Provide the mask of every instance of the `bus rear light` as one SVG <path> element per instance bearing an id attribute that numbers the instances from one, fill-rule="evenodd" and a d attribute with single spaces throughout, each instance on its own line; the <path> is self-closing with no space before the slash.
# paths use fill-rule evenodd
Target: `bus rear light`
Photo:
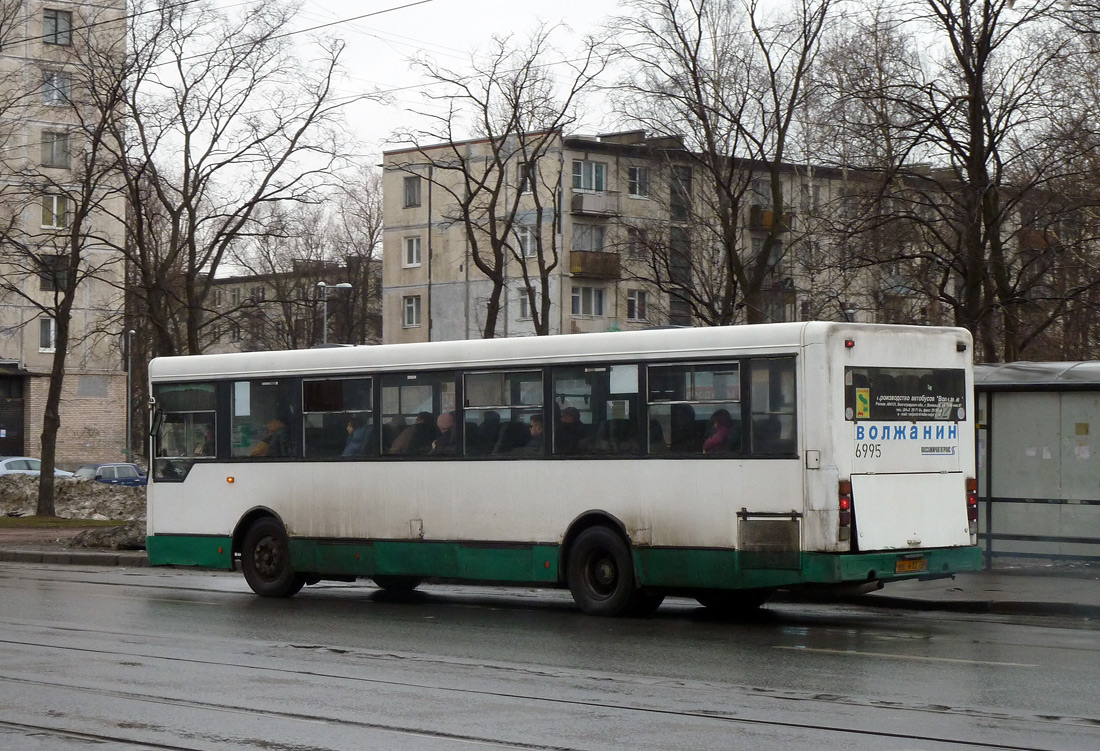
<path id="1" fill-rule="evenodd" d="M 841 480 L 838 484 L 838 541 L 845 541 L 850 540 L 852 517 L 852 486 L 850 480 Z"/>
<path id="2" fill-rule="evenodd" d="M 978 484 L 976 478 L 967 478 L 966 483 L 966 501 L 968 524 L 968 528 L 970 539 L 970 543 L 973 545 L 977 544 L 978 528 Z"/>

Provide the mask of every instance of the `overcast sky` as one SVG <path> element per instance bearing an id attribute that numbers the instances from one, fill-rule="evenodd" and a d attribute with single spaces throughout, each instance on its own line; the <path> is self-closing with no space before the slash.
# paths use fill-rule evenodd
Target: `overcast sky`
<path id="1" fill-rule="evenodd" d="M 341 21 L 321 32 L 344 40 L 348 46 L 344 61 L 347 77 L 341 85 L 345 95 L 376 89 L 394 91 L 394 103 L 387 107 L 371 103 L 358 105 L 349 111 L 349 122 L 362 137 L 368 157 L 379 156 L 382 150 L 396 146 L 389 138 L 394 130 L 410 123 L 412 116 L 406 109 L 421 105 L 421 78 L 409 68 L 409 59 L 421 55 L 431 56 L 436 62 L 449 67 L 466 68 L 472 51 L 486 49 L 492 36 L 512 33 L 522 40 L 538 22 L 567 25 L 572 31 L 556 35 L 556 45 L 564 55 L 577 50 L 576 40 L 597 29 L 618 12 L 618 0 L 552 0 L 541 2 L 522 0 L 431 0 L 416 5 L 417 0 L 303 0 L 298 22 L 300 28 Z M 598 129 L 601 113 L 592 112 L 584 126 Z M 343 20 L 373 12 L 378 15 L 354 21 Z"/>

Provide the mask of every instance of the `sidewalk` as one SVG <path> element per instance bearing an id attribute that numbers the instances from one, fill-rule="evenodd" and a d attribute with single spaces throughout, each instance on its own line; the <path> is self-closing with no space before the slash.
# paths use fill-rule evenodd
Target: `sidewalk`
<path id="1" fill-rule="evenodd" d="M 994 570 L 962 573 L 953 578 L 924 581 L 912 580 L 889 583 L 876 592 L 840 598 L 840 602 L 865 606 L 915 610 L 1016 615 L 1070 616 L 1100 619 L 1100 569 L 1080 571 L 1048 570 L 1033 564 L 1001 569 L 996 561 Z"/>
<path id="2" fill-rule="evenodd" d="M 958 574 L 954 579 L 894 582 L 875 592 L 826 600 L 804 596 L 796 592 L 780 593 L 775 600 L 790 602 L 838 602 L 862 606 L 913 610 L 1020 615 L 1068 616 L 1100 619 L 1100 565 L 1069 566 L 1026 561 L 1012 565 L 997 559 L 994 570 Z M 98 550 L 68 547 L 65 539 L 28 541 L 6 538 L 0 533 L 0 562 L 32 563 L 59 565 L 144 567 L 149 565 L 145 551 Z"/>

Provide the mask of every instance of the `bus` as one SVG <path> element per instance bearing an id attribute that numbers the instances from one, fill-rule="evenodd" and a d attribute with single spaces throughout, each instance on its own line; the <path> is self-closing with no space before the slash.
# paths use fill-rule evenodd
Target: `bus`
<path id="1" fill-rule="evenodd" d="M 408 593 L 427 579 L 566 587 L 584 613 L 610 616 L 652 613 L 667 595 L 688 596 L 717 611 L 734 612 L 759 606 L 778 589 L 869 591 L 894 580 L 941 577 L 980 568 L 974 450 L 972 338 L 964 329 L 824 321 L 155 358 L 149 363 L 152 470 L 148 486 L 147 547 L 150 564 L 238 569 L 257 595 L 283 598 L 319 581 L 370 578 L 382 589 Z"/>

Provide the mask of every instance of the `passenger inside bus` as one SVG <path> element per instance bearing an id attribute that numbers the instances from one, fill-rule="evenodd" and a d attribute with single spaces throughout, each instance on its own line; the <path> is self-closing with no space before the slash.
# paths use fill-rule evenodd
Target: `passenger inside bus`
<path id="1" fill-rule="evenodd" d="M 435 456 L 448 455 L 454 455 L 456 451 L 455 424 L 454 414 L 450 412 L 446 412 L 437 417 L 436 424 L 439 432 L 438 436 L 431 444 L 430 454 Z"/>
<path id="2" fill-rule="evenodd" d="M 544 422 L 542 414 L 532 414 L 529 420 L 529 437 L 524 449 L 524 453 L 531 454 L 542 454 L 544 445 Z"/>
<path id="3" fill-rule="evenodd" d="M 583 434 L 583 426 L 580 420 L 580 412 L 576 407 L 568 406 L 562 409 L 555 440 L 555 452 L 561 454 L 576 454 L 581 452 L 581 441 Z"/>
<path id="4" fill-rule="evenodd" d="M 267 431 L 262 439 L 252 449 L 249 456 L 254 457 L 282 457 L 288 455 L 288 434 L 286 422 L 279 418 L 274 418 L 267 423 Z"/>
<path id="5" fill-rule="evenodd" d="M 196 447 L 195 454 L 198 456 L 214 456 L 216 452 L 215 441 L 215 434 L 213 425 L 205 425 L 203 438 Z"/>
<path id="6" fill-rule="evenodd" d="M 696 423 L 694 408 L 689 404 L 680 402 L 671 404 L 671 423 L 670 450 L 674 453 L 698 453 L 701 449 L 701 444 L 698 427 Z"/>
<path id="7" fill-rule="evenodd" d="M 729 441 L 733 426 L 733 421 L 728 409 L 718 409 L 711 415 L 711 422 L 712 430 L 710 435 L 703 443 L 703 454 L 710 454 L 727 453 L 729 449 Z"/>
<path id="8" fill-rule="evenodd" d="M 348 436 L 341 456 L 346 457 L 358 457 L 366 455 L 367 426 L 365 420 L 362 415 L 355 414 L 351 417 L 348 422 L 346 427 Z"/>
<path id="9" fill-rule="evenodd" d="M 423 411 L 417 414 L 415 423 L 409 426 L 395 439 L 391 448 L 391 454 L 406 455 L 426 455 L 431 451 L 432 443 L 438 435 L 434 416 L 429 412 Z"/>

